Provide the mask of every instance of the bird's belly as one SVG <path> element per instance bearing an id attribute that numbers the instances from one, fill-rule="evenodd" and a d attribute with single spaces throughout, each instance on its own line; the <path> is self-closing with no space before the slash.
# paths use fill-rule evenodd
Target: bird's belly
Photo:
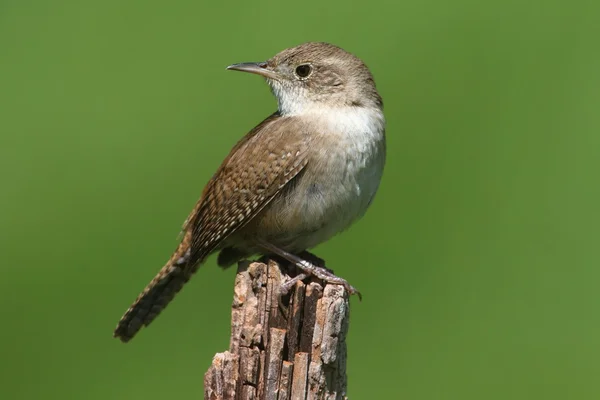
<path id="1" fill-rule="evenodd" d="M 267 236 L 263 238 L 289 251 L 296 252 L 314 247 L 349 227 L 366 212 L 375 195 L 382 175 L 384 160 L 383 148 L 373 148 L 364 154 L 338 152 L 309 165 L 297 182 L 282 196 L 277 199 L 268 207 L 260 220 L 258 232 L 264 232 Z"/>

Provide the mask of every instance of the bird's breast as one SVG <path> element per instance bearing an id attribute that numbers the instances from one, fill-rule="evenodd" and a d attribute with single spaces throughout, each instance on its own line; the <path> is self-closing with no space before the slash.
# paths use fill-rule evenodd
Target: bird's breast
<path id="1" fill-rule="evenodd" d="M 277 215 L 278 224 L 291 240 L 293 235 L 297 235 L 295 247 L 308 248 L 313 247 L 348 227 L 365 213 L 373 199 L 380 183 L 385 160 L 385 149 L 384 120 L 381 111 L 354 107 L 347 110 L 339 110 L 321 113 L 310 120 L 311 132 L 315 132 L 311 140 L 310 154 L 307 166 L 286 196 L 274 204 L 273 215 Z M 293 232 L 289 232 L 290 227 L 294 227 Z"/>

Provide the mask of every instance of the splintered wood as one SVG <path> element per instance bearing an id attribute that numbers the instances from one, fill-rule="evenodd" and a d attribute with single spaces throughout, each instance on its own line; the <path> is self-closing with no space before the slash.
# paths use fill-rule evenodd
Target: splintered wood
<path id="1" fill-rule="evenodd" d="M 204 376 L 204 399 L 210 400 L 346 400 L 346 337 L 349 319 L 349 305 L 347 292 L 342 286 L 327 284 L 323 287 L 320 281 L 297 282 L 288 295 L 280 296 L 281 283 L 291 278 L 282 274 L 277 263 L 269 259 L 268 263 L 240 263 L 235 283 L 229 351 L 215 355 L 211 366 Z"/>

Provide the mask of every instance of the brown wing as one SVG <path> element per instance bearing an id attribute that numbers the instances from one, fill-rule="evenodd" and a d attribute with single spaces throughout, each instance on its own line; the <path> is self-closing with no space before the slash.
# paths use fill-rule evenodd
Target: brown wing
<path id="1" fill-rule="evenodd" d="M 149 325 L 167 305 L 175 295 L 191 277 L 201 263 L 223 240 L 245 224 L 267 205 L 286 184 L 303 169 L 307 162 L 307 149 L 309 145 L 309 136 L 304 133 L 296 120 L 273 114 L 242 139 L 234 148 L 205 188 L 200 199 L 184 224 L 182 242 L 166 264 L 146 287 L 118 323 L 114 336 L 127 343 L 142 327 Z"/>
<path id="2" fill-rule="evenodd" d="M 210 254 L 227 237 L 243 226 L 261 211 L 289 181 L 295 177 L 307 164 L 307 151 L 309 144 L 309 135 L 302 131 L 303 127 L 300 121 L 292 117 L 284 117 L 274 114 L 258 126 L 243 139 L 235 147 L 208 184 L 198 205 L 196 213 L 191 217 L 192 235 L 190 266 L 196 264 Z"/>

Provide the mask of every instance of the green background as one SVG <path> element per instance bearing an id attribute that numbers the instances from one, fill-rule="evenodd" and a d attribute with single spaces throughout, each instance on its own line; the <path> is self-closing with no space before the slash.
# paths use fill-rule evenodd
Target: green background
<path id="1" fill-rule="evenodd" d="M 207 181 L 237 139 L 276 108 L 266 84 L 259 77 L 224 71 L 228 63 L 265 60 L 280 50 L 309 40 L 330 41 L 360 56 L 370 66 L 385 102 L 388 122 L 388 161 L 380 192 L 368 215 L 351 229 L 315 250 L 333 268 L 363 292 L 363 302 L 352 299 L 348 376 L 351 399 L 600 399 L 600 187 L 600 58 L 597 2 L 433 0 L 349 2 L 340 0 L 205 2 L 197 0 L 153 1 L 0 0 L 0 398 L 5 399 L 201 399 L 202 377 L 215 353 L 227 349 L 234 270 L 220 271 L 212 257 L 163 315 L 126 346 L 110 336 L 117 320 L 174 249 L 179 228 Z"/>

